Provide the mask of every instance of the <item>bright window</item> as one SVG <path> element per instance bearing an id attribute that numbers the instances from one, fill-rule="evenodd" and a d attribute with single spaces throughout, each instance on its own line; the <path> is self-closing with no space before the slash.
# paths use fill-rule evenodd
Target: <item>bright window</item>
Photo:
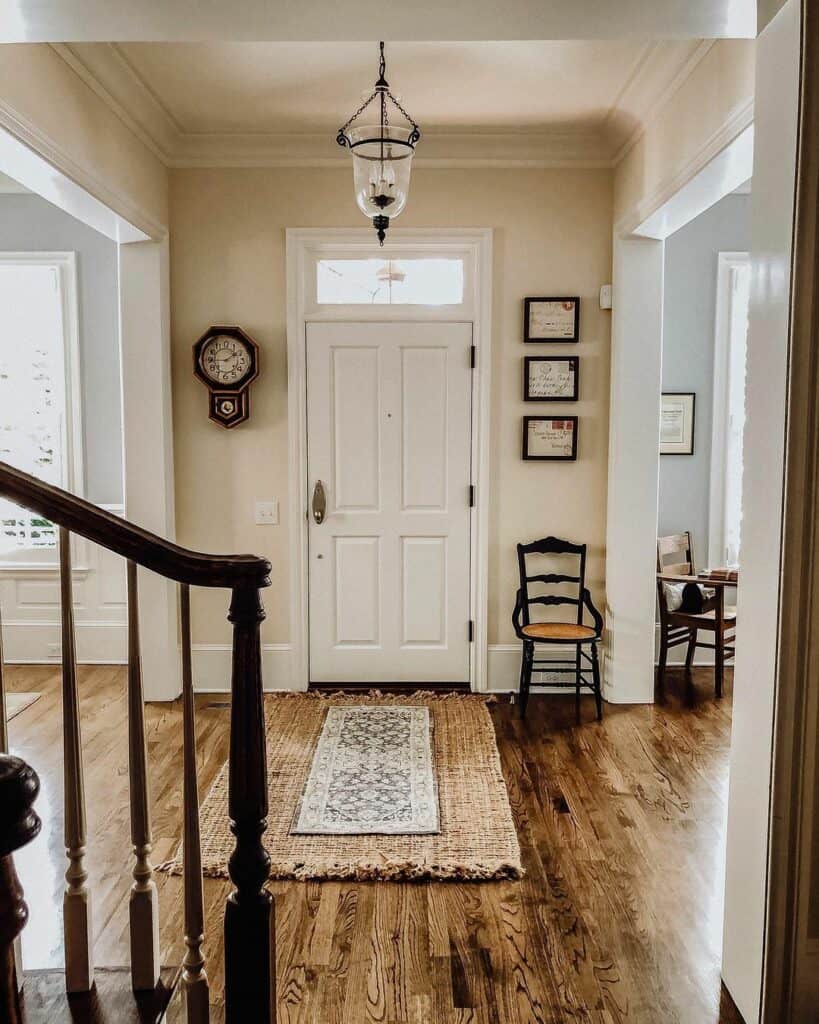
<path id="1" fill-rule="evenodd" d="M 369 259 L 322 259 L 317 262 L 317 304 L 338 305 L 459 305 L 463 302 L 464 286 L 464 264 L 461 258 L 412 258 L 399 260 Z"/>
<path id="2" fill-rule="evenodd" d="M 73 483 L 71 421 L 69 406 L 69 370 L 76 359 L 72 351 L 76 336 L 69 312 L 74 308 L 72 254 L 0 254 L 0 307 L 4 312 L 4 328 L 0 335 L 0 459 L 49 483 L 68 488 Z M 48 521 L 0 498 L 0 558 L 8 561 L 51 559 L 57 542 L 55 527 Z"/>
<path id="3" fill-rule="evenodd" d="M 748 253 L 724 252 L 719 254 L 717 284 L 717 312 L 715 334 L 713 430 L 711 458 L 711 486 L 709 560 L 712 565 L 739 564 L 741 545 L 743 454 L 743 434 L 745 419 L 746 354 L 751 273 Z"/>
<path id="4" fill-rule="evenodd" d="M 724 545 L 725 559 L 728 564 L 738 564 L 740 552 L 742 511 L 743 435 L 745 420 L 745 392 L 746 358 L 750 280 L 750 265 L 746 263 L 735 266 L 731 278 L 732 299 L 730 316 L 728 364 L 728 400 L 725 445 Z"/>

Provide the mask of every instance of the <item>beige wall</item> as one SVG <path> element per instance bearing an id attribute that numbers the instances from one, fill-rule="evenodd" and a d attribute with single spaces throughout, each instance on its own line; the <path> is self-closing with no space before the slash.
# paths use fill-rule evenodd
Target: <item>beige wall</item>
<path id="1" fill-rule="evenodd" d="M 604 170 L 421 170 L 415 172 L 409 206 L 398 225 L 494 227 L 492 436 L 490 478 L 489 643 L 512 641 L 510 618 L 516 584 L 514 543 L 552 533 L 589 543 L 590 577 L 602 606 L 607 465 L 610 313 L 599 310 L 598 290 L 611 276 L 612 174 Z M 289 642 L 288 581 L 285 227 L 363 226 L 353 200 L 350 169 L 184 169 L 170 171 L 173 378 L 177 529 L 181 543 L 212 551 L 252 551 L 272 559 L 274 587 L 266 596 L 265 642 Z M 522 401 L 522 298 L 543 293 L 582 295 L 581 344 L 552 347 L 556 353 L 573 351 L 581 356 L 581 402 L 559 409 L 580 415 L 579 456 L 575 465 L 524 463 L 520 460 L 520 417 L 527 411 Z M 229 432 L 207 421 L 207 392 L 191 375 L 191 347 L 201 332 L 214 322 L 238 322 L 261 344 L 263 372 L 253 387 L 251 421 Z M 194 610 L 194 640 L 200 643 L 225 643 L 227 595 L 199 593 Z M 279 527 L 255 527 L 253 519 L 255 499 L 279 498 L 282 513 Z M 531 347 L 528 353 L 549 351 L 550 346 Z"/>
<path id="2" fill-rule="evenodd" d="M 614 183 L 614 220 L 631 230 L 685 181 L 684 169 L 732 119 L 739 116 L 752 103 L 754 94 L 755 40 L 720 40 L 714 43 L 690 75 L 648 124 L 644 132 L 616 168 Z"/>
<path id="3" fill-rule="evenodd" d="M 156 156 L 77 75 L 50 45 L 43 44 L 0 45 L 0 79 L 2 83 L 1 120 L 14 130 L 13 121 L 23 128 L 32 128 L 37 139 L 23 139 L 38 150 L 38 139 L 46 143 L 49 150 L 40 154 L 47 159 L 53 159 L 52 147 L 58 148 L 60 158 L 67 158 L 76 168 L 80 184 L 121 215 L 149 234 L 156 235 L 167 225 L 167 170 Z"/>

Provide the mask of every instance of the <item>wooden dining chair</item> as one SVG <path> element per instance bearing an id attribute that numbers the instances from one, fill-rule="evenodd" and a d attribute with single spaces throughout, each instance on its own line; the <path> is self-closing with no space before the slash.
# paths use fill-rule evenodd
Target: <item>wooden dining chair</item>
<path id="1" fill-rule="evenodd" d="M 597 644 L 601 641 L 603 618 L 593 603 L 585 582 L 586 545 L 572 543 L 552 536 L 532 543 L 517 545 L 520 582 L 512 621 L 516 634 L 523 644 L 519 697 L 521 716 L 525 716 L 533 669 L 540 669 L 559 675 L 572 675 L 573 681 L 548 684 L 575 688 L 576 717 L 579 723 L 581 687 L 589 688 L 594 693 L 598 721 L 602 719 L 602 699 Z M 577 568 L 568 573 L 530 571 L 529 562 L 537 556 L 569 556 Z M 576 608 L 575 621 L 532 621 L 531 608 L 540 604 L 549 608 L 564 605 Z M 571 659 L 535 660 L 535 650 L 544 645 L 557 645 L 562 651 L 574 647 L 574 655 Z M 584 611 L 590 613 L 594 625 L 584 624 Z"/>
<path id="2" fill-rule="evenodd" d="M 669 649 L 682 644 L 688 644 L 685 662 L 685 670 L 690 671 L 696 647 L 715 651 L 715 692 L 717 697 L 722 697 L 724 668 L 726 661 L 733 659 L 736 619 L 736 608 L 724 606 L 724 587 L 717 582 L 713 587 L 708 581 L 702 584 L 705 588 L 702 609 L 696 612 L 670 608 L 668 586 L 677 582 L 672 577 L 697 577 L 690 531 L 657 538 L 657 591 L 660 616 L 660 647 L 658 667 L 658 687 L 663 690 Z M 713 643 L 700 641 L 698 637 L 701 630 L 713 634 Z"/>

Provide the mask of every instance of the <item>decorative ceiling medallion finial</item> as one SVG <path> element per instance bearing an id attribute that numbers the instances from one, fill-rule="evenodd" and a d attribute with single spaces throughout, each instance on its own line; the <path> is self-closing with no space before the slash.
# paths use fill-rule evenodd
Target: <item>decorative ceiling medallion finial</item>
<path id="1" fill-rule="evenodd" d="M 365 101 L 339 130 L 335 139 L 340 146 L 349 148 L 353 159 L 354 187 L 357 205 L 372 221 L 382 247 L 390 221 L 403 211 L 408 197 L 412 157 L 421 135 L 419 127 L 391 92 L 385 76 L 386 65 L 383 40 L 380 45 L 379 75 L 372 92 Z M 378 103 L 380 117 L 377 125 L 353 125 L 374 101 Z M 390 125 L 388 115 L 388 100 L 408 122 L 408 126 Z"/>

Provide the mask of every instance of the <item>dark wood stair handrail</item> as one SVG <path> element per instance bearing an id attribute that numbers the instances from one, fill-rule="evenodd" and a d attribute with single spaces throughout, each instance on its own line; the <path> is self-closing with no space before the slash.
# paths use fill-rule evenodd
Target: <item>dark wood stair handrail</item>
<path id="1" fill-rule="evenodd" d="M 271 566 L 266 559 L 249 554 L 227 555 L 210 555 L 186 549 L 116 516 L 62 489 L 55 487 L 0 461 L 0 495 L 64 528 L 106 548 L 166 578 L 191 586 L 224 588 L 247 587 L 263 588 L 269 586 Z"/>
<path id="2" fill-rule="evenodd" d="M 132 970 L 135 987 L 151 986 L 157 974 L 156 956 L 145 954 L 145 935 L 158 950 L 159 940 L 155 890 L 151 888 L 150 839 L 137 603 L 137 564 L 179 584 L 183 587 L 183 656 L 189 704 L 192 698 L 189 586 L 228 588 L 232 591 L 229 619 L 233 627 L 228 811 L 236 845 L 228 867 L 235 888 L 227 900 L 225 914 L 225 1024 L 274 1024 L 276 1018 L 275 917 L 272 896 L 265 888 L 270 864 L 262 839 L 268 821 L 267 772 L 260 627 L 264 616 L 260 590 L 270 585 L 271 565 L 266 559 L 251 555 L 208 555 L 188 550 L 0 461 L 0 495 L 59 526 L 63 647 L 64 710 L 70 757 L 65 761 L 66 807 L 73 798 L 74 816 L 67 817 L 66 846 L 69 859 L 65 902 L 66 944 L 80 965 L 69 980 L 69 958 L 66 954 L 66 981 L 70 991 L 87 992 L 93 984 L 89 899 L 82 860 L 85 851 L 82 764 L 73 615 L 70 533 L 75 533 L 128 559 L 129 679 L 129 723 L 132 838 L 136 860 L 131 911 L 132 969 L 135 963 L 133 949 L 142 950 L 139 970 Z M 198 917 L 188 909 L 185 920 L 193 953 L 186 965 L 195 981 L 202 971 Z M 206 1024 L 209 1014 L 206 989 L 186 1004 L 188 1024 Z M 12 962 L 14 933 L 0 934 L 0 969 Z M 195 801 L 186 800 L 186 836 L 198 835 L 189 817 L 199 809 Z M 196 793 L 195 749 L 187 750 L 193 764 L 190 785 Z M 185 889 L 187 897 L 201 899 L 201 891 Z M 10 987 L 0 979 L 0 995 Z M 189 728 L 188 746 L 194 742 Z"/>

